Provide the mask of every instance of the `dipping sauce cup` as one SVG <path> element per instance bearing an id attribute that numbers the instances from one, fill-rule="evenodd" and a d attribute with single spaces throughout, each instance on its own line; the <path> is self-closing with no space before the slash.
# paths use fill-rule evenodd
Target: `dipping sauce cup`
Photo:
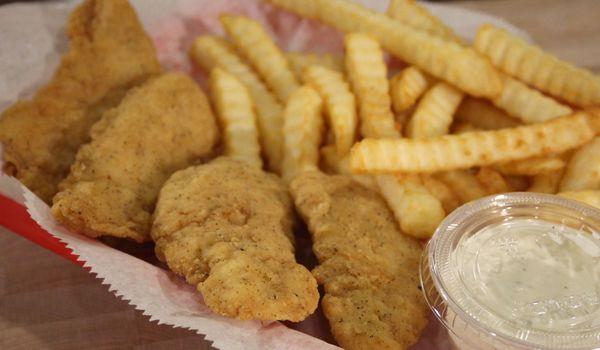
<path id="1" fill-rule="evenodd" d="M 440 322 L 446 327 L 456 349 L 465 350 L 511 349 L 578 350 L 600 349 L 600 210 L 578 202 L 551 195 L 532 193 L 509 193 L 484 198 L 458 208 L 441 223 L 425 250 L 421 264 L 421 283 L 427 302 Z"/>

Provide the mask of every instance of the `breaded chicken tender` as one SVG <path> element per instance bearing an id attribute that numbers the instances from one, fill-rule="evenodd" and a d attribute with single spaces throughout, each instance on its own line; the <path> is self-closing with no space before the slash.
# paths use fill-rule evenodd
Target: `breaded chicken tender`
<path id="1" fill-rule="evenodd" d="M 17 102 L 0 115 L 0 141 L 4 146 L 5 172 L 16 177 L 25 185 L 49 204 L 57 190 L 59 182 L 65 178 L 80 146 L 89 141 L 89 131 L 93 124 L 98 121 L 104 111 L 117 105 L 129 89 L 161 71 L 152 42 L 144 31 L 133 9 L 126 0 L 88 0 L 74 10 L 66 27 L 70 45 L 51 81 L 30 100 Z"/>
<path id="2" fill-rule="evenodd" d="M 156 208 L 152 233 L 158 257 L 166 262 L 172 271 L 183 276 L 203 294 L 205 303 L 216 313 L 239 319 L 278 320 L 301 321 L 317 308 L 319 296 L 315 279 L 307 269 L 295 261 L 292 231 L 293 217 L 293 207 L 286 188 L 278 178 L 242 161 L 221 157 L 207 164 L 189 168 L 175 173 L 162 188 Z"/>
<path id="3" fill-rule="evenodd" d="M 130 239 L 140 242 L 150 240 L 151 215 L 160 189 L 171 174 L 192 164 L 200 158 L 210 152 L 218 137 L 218 130 L 207 99 L 192 79 L 182 74 L 170 73 L 152 79 L 143 85 L 130 91 L 119 106 L 106 112 L 98 123 L 91 130 L 92 141 L 80 148 L 69 175 L 60 185 L 60 191 L 53 199 L 52 213 L 58 221 L 74 230 L 93 237 L 102 236 L 111 236 Z"/>
<path id="4" fill-rule="evenodd" d="M 313 249 L 320 264 L 312 271 L 318 282 L 324 286 L 325 294 L 322 301 L 322 306 L 336 340 L 344 349 L 405 349 L 417 341 L 427 322 L 428 309 L 419 289 L 419 261 L 422 250 L 418 241 L 402 234 L 399 230 L 393 215 L 379 194 L 360 185 L 347 176 L 330 176 L 316 172 L 306 172 L 294 179 L 289 186 L 297 209 L 306 221 L 313 240 Z"/>

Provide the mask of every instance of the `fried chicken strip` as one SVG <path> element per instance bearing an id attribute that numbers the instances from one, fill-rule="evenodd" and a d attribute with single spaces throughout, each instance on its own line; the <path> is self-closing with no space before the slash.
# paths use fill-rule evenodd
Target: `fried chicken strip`
<path id="1" fill-rule="evenodd" d="M 292 231 L 293 207 L 286 188 L 278 178 L 242 161 L 222 157 L 204 165 L 189 168 L 175 173 L 166 183 L 160 193 L 156 209 L 152 233 L 158 257 L 166 262 L 172 271 L 183 276 L 203 294 L 205 302 L 214 312 L 239 319 L 280 320 L 301 321 L 316 309 L 319 297 L 316 281 L 309 271 L 295 261 Z"/>
<path id="2" fill-rule="evenodd" d="M 60 191 L 54 198 L 52 212 L 56 219 L 72 229 L 93 237 L 108 236 L 127 238 L 140 242 L 150 239 L 151 216 L 160 188 L 172 173 L 188 166 L 211 151 L 218 136 L 217 126 L 206 97 L 190 78 L 182 74 L 170 73 L 152 79 L 143 85 L 130 91 L 119 106 L 106 112 L 98 123 L 91 130 L 92 141 L 80 148 L 69 175 L 60 185 Z"/>
<path id="3" fill-rule="evenodd" d="M 65 178 L 80 146 L 89 140 L 89 131 L 93 124 L 98 121 L 104 111 L 117 105 L 129 89 L 161 71 L 152 42 L 144 31 L 133 9 L 126 0 L 89 0 L 74 10 L 66 27 L 70 45 L 51 81 L 30 100 L 17 102 L 0 115 L 0 141 L 4 146 L 5 172 L 16 177 L 31 190 L 48 203 L 56 192 L 60 181 Z"/>
<path id="4" fill-rule="evenodd" d="M 397 227 L 394 217 L 379 194 L 360 185 L 347 176 L 330 176 L 316 172 L 306 172 L 294 179 L 289 186 L 297 209 L 306 221 L 313 240 L 313 249 L 320 264 L 312 271 L 318 282 L 324 286 L 325 294 L 322 301 L 322 306 L 336 340 L 344 349 L 405 349 L 416 342 L 427 321 L 428 309 L 419 290 L 419 260 L 422 249 L 416 240 L 402 234 Z"/>

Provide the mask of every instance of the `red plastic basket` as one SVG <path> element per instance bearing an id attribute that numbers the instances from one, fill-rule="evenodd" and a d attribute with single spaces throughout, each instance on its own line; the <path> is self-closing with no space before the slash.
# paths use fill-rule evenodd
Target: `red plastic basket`
<path id="1" fill-rule="evenodd" d="M 30 216 L 25 207 L 17 203 L 4 195 L 0 194 L 0 225 L 40 246 L 53 252 L 79 265 L 83 265 L 83 262 L 77 260 L 77 256 L 73 254 L 71 250 L 67 248 L 65 244 L 60 241 L 38 225 Z"/>

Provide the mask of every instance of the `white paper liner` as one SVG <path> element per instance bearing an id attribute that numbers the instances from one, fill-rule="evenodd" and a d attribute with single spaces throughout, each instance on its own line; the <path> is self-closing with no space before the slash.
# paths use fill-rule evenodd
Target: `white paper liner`
<path id="1" fill-rule="evenodd" d="M 199 293 L 180 278 L 165 270 L 87 237 L 72 233 L 54 221 L 47 205 L 13 178 L 0 173 L 0 193 L 26 206 L 31 216 L 40 226 L 66 244 L 86 267 L 113 293 L 150 317 L 151 321 L 189 329 L 204 335 L 216 348 L 260 350 L 267 349 L 340 349 L 335 346 L 309 335 L 289 328 L 278 322 L 264 323 L 254 321 L 239 321 L 213 314 L 204 304 Z M 17 4 L 0 7 L 0 71 L 3 75 L 0 85 L 0 111 L 17 99 L 29 96 L 50 77 L 66 47 L 66 42 L 62 30 L 69 12 L 77 1 Z M 192 72 L 183 49 L 195 35 L 207 32 L 221 32 L 216 15 L 222 11 L 247 14 L 269 25 L 273 22 L 262 6 L 258 6 L 249 0 L 178 0 L 174 1 L 154 0 L 133 0 L 132 2 L 145 26 L 157 44 L 161 61 L 169 68 Z M 340 51 L 339 35 L 326 28 L 319 28 L 316 35 L 308 30 L 313 25 L 309 20 L 291 23 L 284 18 L 267 27 L 272 32 L 284 33 L 278 42 L 287 50 Z M 503 27 L 527 39 L 527 35 L 498 18 L 445 5 L 427 4 L 431 11 L 439 16 L 459 34 L 467 39 L 472 39 L 478 27 L 484 23 L 492 23 Z M 450 349 L 446 333 L 433 321 L 413 349 Z M 297 327 L 311 334 L 327 333 L 318 330 L 322 323 L 312 319 Z M 383 12 L 388 4 L 386 0 L 360 0 L 365 5 Z"/>

